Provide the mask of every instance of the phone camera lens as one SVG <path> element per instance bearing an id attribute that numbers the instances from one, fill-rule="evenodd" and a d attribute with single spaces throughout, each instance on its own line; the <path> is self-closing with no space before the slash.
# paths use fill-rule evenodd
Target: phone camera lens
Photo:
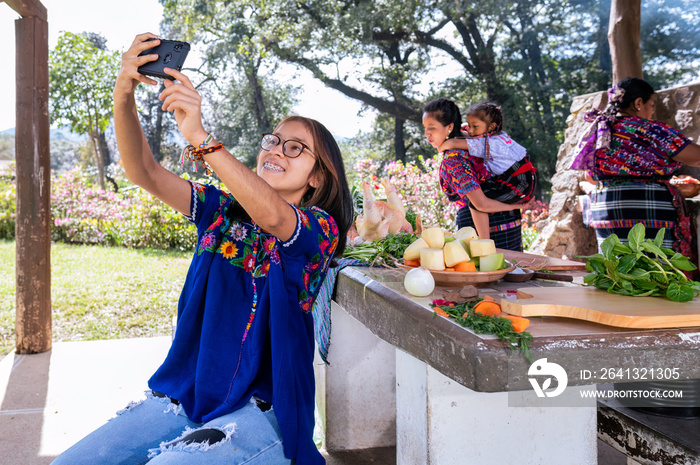
<path id="1" fill-rule="evenodd" d="M 181 44 L 177 44 L 174 46 L 174 50 L 178 52 L 181 51 L 182 47 L 182 45 Z"/>

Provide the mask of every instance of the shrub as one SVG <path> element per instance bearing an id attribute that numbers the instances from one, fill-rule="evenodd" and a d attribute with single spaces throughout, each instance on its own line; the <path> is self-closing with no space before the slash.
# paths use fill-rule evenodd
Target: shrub
<path id="1" fill-rule="evenodd" d="M 523 225 L 536 230 L 539 223 L 548 219 L 549 213 L 548 205 L 540 200 L 534 198 L 532 201 L 525 205 L 522 211 L 522 221 Z"/>
<path id="2" fill-rule="evenodd" d="M 62 175 L 54 177 L 52 185 L 52 239 L 70 243 L 115 245 L 128 247 L 188 250 L 193 248 L 196 240 L 196 235 L 193 225 L 180 214 L 146 192 L 136 187 L 124 188 L 118 193 L 103 190 L 91 184 L 80 170 L 74 169 Z"/>
<path id="3" fill-rule="evenodd" d="M 51 240 L 69 243 L 111 245 L 128 247 L 187 250 L 193 249 L 196 241 L 196 232 L 194 226 L 180 214 L 146 192 L 133 186 L 121 189 L 118 193 L 103 190 L 91 182 L 88 175 L 76 168 L 61 175 L 53 175 L 51 185 Z M 13 239 L 15 234 L 15 209 L 16 189 L 13 171 L 0 177 L 0 239 Z"/>
<path id="4" fill-rule="evenodd" d="M 525 250 L 528 250 L 535 241 L 539 234 L 538 229 L 548 218 L 549 214 L 548 205 L 540 200 L 534 199 L 525 206 L 522 211 L 522 232 L 523 246 Z"/>

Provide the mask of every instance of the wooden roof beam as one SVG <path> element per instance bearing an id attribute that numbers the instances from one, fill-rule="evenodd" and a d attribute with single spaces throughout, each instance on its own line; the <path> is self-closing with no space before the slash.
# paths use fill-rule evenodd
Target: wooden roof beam
<path id="1" fill-rule="evenodd" d="M 38 0 L 4 0 L 10 7 L 23 17 L 26 18 L 31 17 L 35 17 L 42 20 L 47 21 L 47 8 Z M 0 0 L 0 3 L 4 1 Z"/>

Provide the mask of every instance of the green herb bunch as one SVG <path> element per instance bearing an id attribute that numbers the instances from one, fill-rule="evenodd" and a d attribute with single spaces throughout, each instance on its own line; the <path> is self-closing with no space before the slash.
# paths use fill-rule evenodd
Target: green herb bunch
<path id="1" fill-rule="evenodd" d="M 373 265 L 385 265 L 394 266 L 394 261 L 403 258 L 404 252 L 409 245 L 420 237 L 412 233 L 401 233 L 395 234 L 389 233 L 386 237 L 373 241 L 368 241 L 356 246 L 346 247 L 342 257 L 349 258 L 354 258 Z"/>
<path id="2" fill-rule="evenodd" d="M 664 296 L 673 301 L 686 302 L 691 300 L 700 293 L 700 283 L 688 279 L 683 272 L 698 269 L 687 257 L 662 246 L 665 229 L 660 229 L 654 239 L 645 239 L 645 226 L 639 222 L 629 231 L 627 243 L 622 243 L 617 235 L 613 234 L 604 240 L 601 245 L 601 253 L 582 258 L 589 258 L 585 268 L 591 272 L 584 277 L 584 283 L 602 289 L 614 294 L 634 296 Z"/>
<path id="3" fill-rule="evenodd" d="M 479 313 L 474 313 L 474 306 L 484 299 L 477 299 L 479 300 L 450 305 L 436 305 L 443 310 L 460 325 L 471 329 L 478 334 L 489 334 L 497 336 L 501 340 L 507 342 L 511 349 L 520 349 L 528 361 L 533 362 L 529 349 L 532 341 L 534 337 L 528 332 L 523 332 L 519 333 L 514 330 L 510 320 L 497 316 L 485 316 Z"/>

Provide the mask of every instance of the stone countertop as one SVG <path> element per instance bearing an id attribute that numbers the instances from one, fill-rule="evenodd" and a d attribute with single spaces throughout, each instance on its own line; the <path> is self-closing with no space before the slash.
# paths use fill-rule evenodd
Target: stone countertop
<path id="1" fill-rule="evenodd" d="M 480 392 L 496 392 L 531 389 L 527 376 L 530 363 L 521 351 L 513 350 L 493 335 L 479 335 L 451 320 L 435 316 L 429 305 L 432 300 L 441 297 L 441 287 L 437 287 L 434 295 L 422 298 L 413 297 L 403 289 L 403 270 L 372 267 L 347 267 L 341 271 L 338 280 L 335 302 L 378 337 L 429 365 L 468 388 Z M 649 380 L 648 372 L 675 368 L 681 378 L 700 378 L 700 367 L 697 363 L 697 352 L 700 347 L 700 328 L 641 330 L 630 330 L 565 318 L 544 317 L 532 319 L 528 330 L 534 337 L 530 350 L 533 361 L 544 358 L 558 363 L 566 368 L 569 385 L 587 385 L 617 381 Z M 578 286 L 586 272 L 565 272 L 575 276 L 575 283 L 535 280 L 524 283 L 499 282 L 482 285 L 479 292 L 501 299 L 505 291 L 527 286 Z M 610 379 L 611 372 L 625 379 Z M 644 375 L 645 379 L 631 377 Z M 636 374 L 629 373 L 636 368 Z"/>

